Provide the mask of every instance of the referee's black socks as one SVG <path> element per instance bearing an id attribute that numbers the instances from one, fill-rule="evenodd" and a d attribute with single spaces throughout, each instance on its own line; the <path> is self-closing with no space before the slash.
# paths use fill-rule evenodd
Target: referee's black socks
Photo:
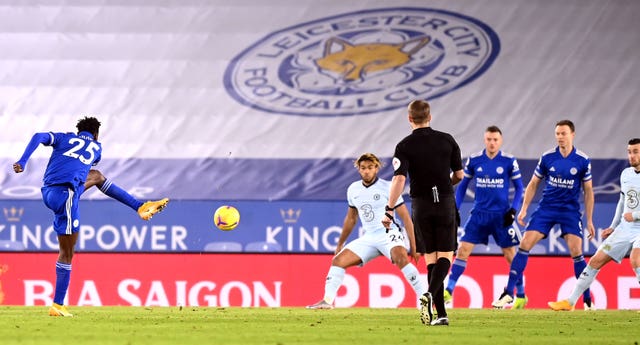
<path id="1" fill-rule="evenodd" d="M 451 262 L 446 258 L 439 258 L 435 264 L 427 265 L 429 285 L 429 291 L 432 295 L 434 300 L 434 306 L 435 306 L 439 317 L 444 317 L 447 315 L 445 310 L 443 292 L 444 294 L 444 280 L 449 272 Z"/>

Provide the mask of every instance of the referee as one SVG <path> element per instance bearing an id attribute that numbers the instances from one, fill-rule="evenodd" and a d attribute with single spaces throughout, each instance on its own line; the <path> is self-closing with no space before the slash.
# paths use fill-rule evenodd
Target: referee
<path id="1" fill-rule="evenodd" d="M 417 241 L 418 252 L 426 253 L 425 257 L 427 266 L 429 284 L 428 291 L 420 298 L 421 308 L 421 319 L 424 324 L 437 325 L 449 325 L 443 297 L 444 279 L 448 273 L 457 243 L 457 214 L 453 186 L 463 179 L 463 168 L 459 146 L 450 134 L 434 130 L 430 126 L 431 116 L 429 104 L 425 101 L 415 100 L 408 105 L 408 120 L 412 128 L 412 133 L 397 144 L 393 158 L 394 176 L 391 183 L 389 199 L 383 224 L 388 227 L 393 220 L 393 208 L 404 189 L 407 173 L 410 179 L 410 195 L 412 202 L 412 215 Z M 438 318 L 434 319 L 433 310 L 435 304 Z"/>

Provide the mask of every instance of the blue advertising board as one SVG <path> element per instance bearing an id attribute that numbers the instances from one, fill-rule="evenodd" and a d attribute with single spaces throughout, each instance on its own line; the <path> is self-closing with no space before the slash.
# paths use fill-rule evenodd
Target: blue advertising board
<path id="1" fill-rule="evenodd" d="M 296 253 L 333 253 L 341 231 L 342 223 L 347 210 L 346 201 L 239 201 L 232 203 L 241 213 L 240 225 L 232 231 L 223 231 L 214 227 L 212 217 L 215 209 L 224 203 L 217 201 L 172 201 L 166 209 L 149 221 L 142 221 L 134 211 L 119 203 L 109 200 L 86 200 L 81 202 L 81 230 L 76 248 L 80 252 L 161 252 L 170 253 L 216 251 L 272 251 Z M 57 239 L 52 227 L 52 213 L 38 200 L 0 200 L 2 215 L 0 222 L 0 240 L 17 242 L 28 251 L 57 251 Z M 568 255 L 568 248 L 559 235 L 560 231 L 556 229 L 533 249 L 533 254 Z M 595 208 L 594 221 L 597 227 L 605 228 L 610 224 L 616 203 L 598 203 Z M 491 239 L 488 246 L 477 246 L 474 252 L 480 254 L 500 254 L 500 250 Z M 601 240 L 598 234 L 593 240 L 585 241 L 584 254 L 593 254 Z M 461 212 L 463 222 L 467 218 L 471 203 L 464 203 Z M 361 230 L 359 224 L 348 239 L 356 238 Z"/>

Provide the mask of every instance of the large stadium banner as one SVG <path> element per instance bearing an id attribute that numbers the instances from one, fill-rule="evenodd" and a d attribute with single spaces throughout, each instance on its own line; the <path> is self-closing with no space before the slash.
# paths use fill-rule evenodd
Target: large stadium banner
<path id="1" fill-rule="evenodd" d="M 348 208 L 346 201 L 275 201 L 271 202 L 251 201 L 239 201 L 234 203 L 241 213 L 240 225 L 232 231 L 223 231 L 216 228 L 213 222 L 213 212 L 222 202 L 204 201 L 174 201 L 162 212 L 147 222 L 140 219 L 133 210 L 114 201 L 81 201 L 81 226 L 76 249 L 81 252 L 153 252 L 157 253 L 214 252 L 264 252 L 303 253 L 333 253 L 341 232 L 343 220 Z M 57 251 L 58 245 L 52 226 L 52 212 L 39 200 L 20 200 L 10 201 L 0 200 L 0 251 L 9 249 L 37 252 Z M 584 238 L 583 252 L 587 255 L 593 254 L 602 241 L 599 232 L 610 224 L 615 208 L 614 203 L 602 203 L 597 205 L 594 218 L 599 233 L 593 239 Z M 561 235 L 560 229 L 556 228 L 531 251 L 535 255 L 569 255 L 569 250 Z M 491 238 L 488 245 L 478 245 L 473 251 L 477 254 L 502 254 L 501 250 Z M 363 232 L 359 221 L 348 240 L 356 239 Z M 463 222 L 468 216 L 471 204 L 465 204 L 461 210 Z M 458 231 L 459 237 L 465 233 L 462 226 Z M 514 228 L 520 232 L 518 224 L 514 223 Z"/>
<path id="2" fill-rule="evenodd" d="M 40 6 L 18 2 L 0 10 L 0 49 L 0 167 L 0 199 L 39 199 L 38 190 L 49 149 L 40 148 L 20 176 L 8 169 L 20 156 L 34 131 L 74 131 L 76 121 L 83 115 L 96 115 L 102 122 L 103 161 L 97 167 L 118 184 L 148 198 L 168 197 L 185 200 L 343 200 L 346 187 L 356 176 L 350 162 L 364 152 L 372 152 L 389 162 L 396 143 L 409 133 L 405 107 L 413 98 L 431 101 L 434 128 L 448 132 L 458 140 L 464 157 L 483 149 L 482 133 L 489 124 L 502 127 L 506 149 L 525 164 L 534 165 L 540 154 L 555 145 L 553 131 L 556 121 L 567 118 L 577 123 L 576 146 L 594 159 L 594 187 L 615 192 L 621 160 L 624 167 L 626 141 L 639 135 L 630 122 L 640 111 L 640 69 L 637 64 L 640 48 L 635 29 L 640 2 L 585 0 L 578 4 L 540 0 L 480 0 L 469 2 L 407 0 L 397 1 L 283 0 L 277 6 L 257 0 L 240 2 L 167 0 L 162 2 L 126 1 L 59 2 Z"/>
<path id="3" fill-rule="evenodd" d="M 72 277 L 66 303 L 72 306 L 186 306 L 297 307 L 315 303 L 323 296 L 325 278 L 331 259 L 330 255 L 265 254 L 92 254 L 80 253 L 74 257 Z M 355 267 L 348 270 L 335 302 L 337 307 L 412 308 L 417 306 L 416 295 L 399 270 L 383 257 L 374 260 L 361 268 Z M 55 254 L 15 253 L 1 253 L 0 258 L 0 304 L 9 305 L 43 306 L 51 304 L 55 283 Z M 473 258 L 454 291 L 453 308 L 489 308 L 493 299 L 499 296 L 507 279 L 508 268 L 504 258 L 479 256 Z M 525 276 L 529 308 L 547 308 L 547 301 L 566 298 L 575 284 L 572 260 L 567 257 L 535 257 L 530 259 Z M 619 265 L 612 263 L 602 270 L 591 287 L 597 309 L 640 309 L 640 287 L 627 258 Z M 426 283 L 426 274 L 423 261 L 419 266 L 422 280 Z"/>

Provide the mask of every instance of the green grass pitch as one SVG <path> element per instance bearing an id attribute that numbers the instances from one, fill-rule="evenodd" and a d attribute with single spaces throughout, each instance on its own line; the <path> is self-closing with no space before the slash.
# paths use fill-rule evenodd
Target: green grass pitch
<path id="1" fill-rule="evenodd" d="M 14 344 L 269 344 L 277 345 L 310 344 L 449 344 L 453 345 L 464 344 L 638 344 L 640 340 L 640 314 L 636 311 L 620 311 L 606 310 L 594 311 L 554 312 L 547 310 L 517 310 L 453 309 L 449 311 L 451 326 L 428 327 L 420 323 L 417 309 L 380 309 L 358 308 L 326 310 L 307 310 L 303 308 L 275 308 L 153 307 L 71 307 L 70 311 L 76 315 L 72 318 L 48 317 L 46 307 L 24 307 L 0 306 L 0 343 L 5 345 Z"/>

